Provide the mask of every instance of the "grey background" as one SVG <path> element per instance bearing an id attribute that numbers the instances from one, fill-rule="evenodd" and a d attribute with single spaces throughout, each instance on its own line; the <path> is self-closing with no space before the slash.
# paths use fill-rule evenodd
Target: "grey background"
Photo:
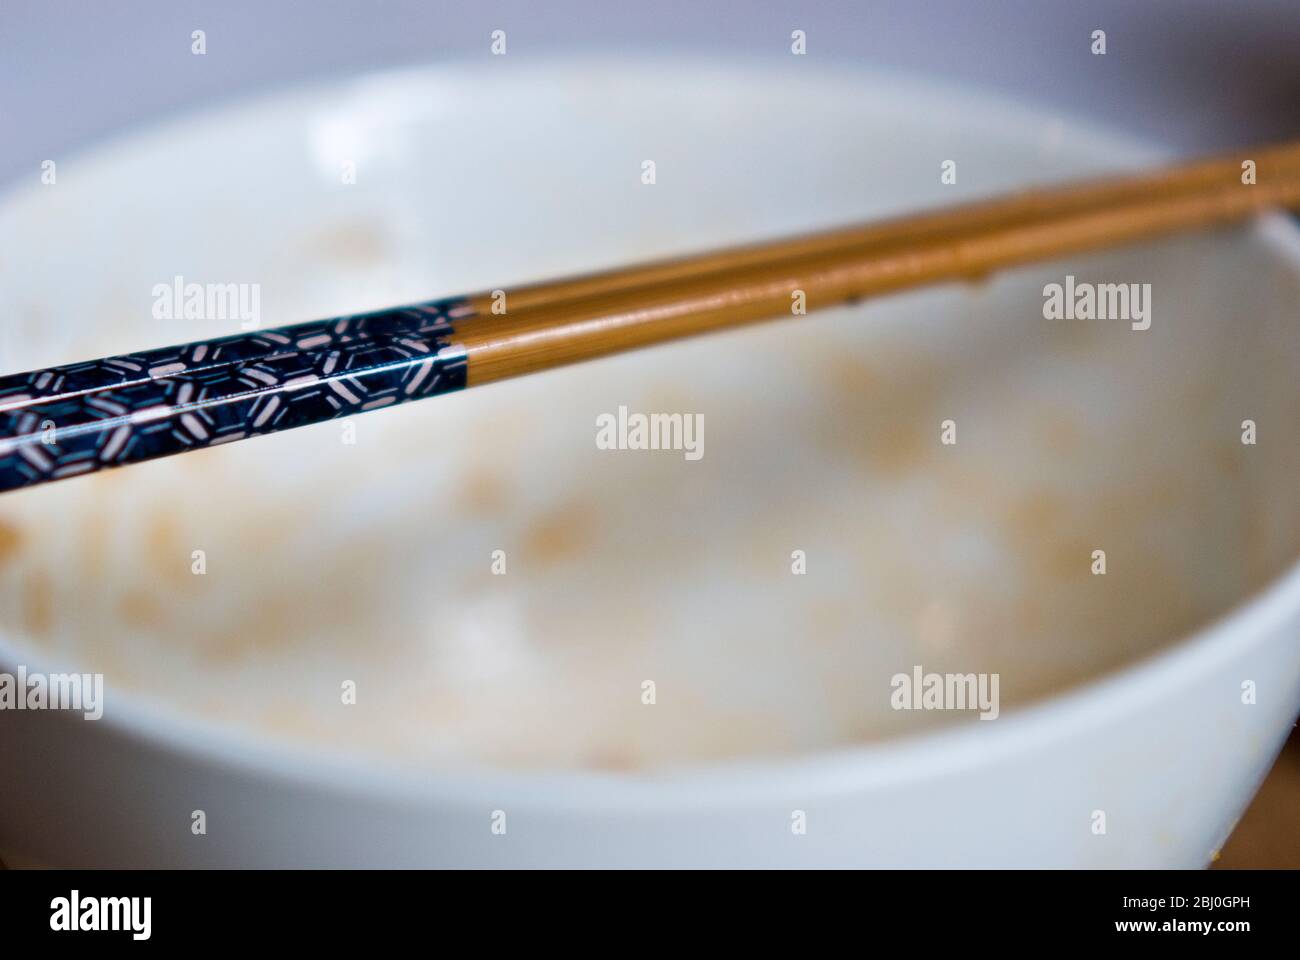
<path id="1" fill-rule="evenodd" d="M 785 0 L 270 0 L 0 0 L 0 183 L 39 175 L 39 164 L 126 126 L 281 83 L 381 66 L 489 56 L 489 33 L 498 28 L 508 31 L 510 57 L 555 56 L 580 48 L 612 53 L 688 48 L 754 56 L 788 57 L 791 29 L 808 32 L 808 56 L 915 70 L 1017 94 L 1188 150 L 1300 135 L 1300 0 Z M 1091 56 L 1088 37 L 1097 27 L 1107 31 L 1108 55 Z M 207 31 L 207 56 L 192 56 L 190 34 L 195 28 Z"/>

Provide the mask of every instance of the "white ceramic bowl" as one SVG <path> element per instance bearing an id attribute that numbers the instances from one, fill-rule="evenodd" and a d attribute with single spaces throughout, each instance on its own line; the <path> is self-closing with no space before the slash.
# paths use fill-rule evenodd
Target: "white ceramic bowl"
<path id="1" fill-rule="evenodd" d="M 55 712 L 0 713 L 0 853 L 12 864 L 115 866 L 559 866 L 1204 866 L 1249 800 L 1300 707 L 1300 508 L 1293 491 L 1300 428 L 1300 337 L 1294 326 L 1300 242 L 1284 218 L 1247 228 L 1019 271 L 977 290 L 947 288 L 597 364 L 367 418 L 387 425 L 366 469 L 338 458 L 335 424 L 0 499 L 0 516 L 41 534 L 54 582 L 0 578 L 0 669 L 104 669 L 109 684 L 103 720 Z M 1158 159 L 1160 151 L 1013 103 L 908 79 L 818 66 L 788 56 L 768 63 L 573 61 L 546 65 L 499 60 L 320 84 L 156 128 L 58 163 L 58 184 L 18 186 L 0 207 L 0 369 L 21 369 L 231 330 L 228 321 L 162 327 L 150 317 L 150 290 L 170 278 L 261 283 L 263 322 L 282 323 L 815 227 Z M 722 691 L 773 705 L 771 713 L 728 732 L 700 705 L 670 744 L 640 735 L 652 762 L 639 771 L 592 770 L 606 716 L 563 715 L 563 703 L 543 700 L 532 742 L 515 687 L 493 707 L 511 719 L 466 735 L 489 763 L 440 764 L 459 750 L 454 719 L 394 732 L 385 713 L 339 750 L 354 727 L 323 720 L 315 744 L 301 717 L 243 716 L 245 704 L 337 693 L 334 667 L 393 655 L 362 617 L 339 633 L 322 613 L 318 645 L 276 649 L 270 627 L 241 651 L 213 651 L 186 634 L 169 646 L 136 606 L 140 642 L 98 642 L 95 626 L 121 614 L 134 581 L 191 604 L 192 624 L 268 614 L 262 588 L 360 590 L 317 538 L 352 525 L 423 525 L 484 567 L 492 539 L 474 539 L 485 523 L 448 524 L 418 484 L 441 482 L 437 458 L 465 457 L 484 441 L 453 433 L 453 421 L 508 424 L 513 410 L 554 408 L 556 421 L 501 444 L 540 493 L 590 471 L 590 413 L 625 396 L 649 400 L 665 365 L 711 426 L 705 474 L 680 464 L 605 476 L 604 506 L 637 500 L 678 550 L 671 507 L 747 536 L 784 576 L 759 589 L 716 557 L 666 602 L 696 631 L 736 630 L 742 642 L 707 648 Z M 1094 624 L 1078 583 L 1010 647 L 977 636 L 1016 702 L 995 722 L 920 729 L 873 706 L 879 740 L 820 726 L 815 681 L 800 687 L 797 658 L 814 642 L 797 625 L 853 595 L 896 590 L 890 571 L 904 568 L 984 603 L 1056 562 L 1034 546 L 1050 516 L 1031 513 L 1027 554 L 987 552 L 976 507 L 1019 503 L 1035 484 L 1058 485 L 1111 533 L 1107 588 L 1122 591 Z M 826 427 L 834 444 L 889 427 L 864 405 L 893 401 L 856 383 L 807 377 L 830 355 L 869 359 L 934 357 L 930 373 L 960 422 L 970 486 L 955 503 L 951 537 L 912 494 L 949 466 L 882 481 L 888 450 L 854 473 L 803 434 Z M 857 488 L 884 499 L 867 567 L 847 567 L 825 532 L 809 562 L 836 569 L 814 598 L 793 601 L 780 509 L 800 486 L 825 493 L 792 515 L 816 519 Z M 1042 283 L 1069 273 L 1154 283 L 1154 328 L 1050 326 L 1040 316 Z M 212 553 L 211 564 L 251 571 L 213 599 L 182 578 L 157 587 L 178 556 L 187 573 L 195 530 L 218 542 L 230 527 L 245 553 Z M 492 690 L 481 650 L 518 631 L 507 610 L 474 607 L 465 690 Z M 846 615 L 874 667 L 944 656 L 853 615 Z M 581 605 L 583 577 L 618 556 L 611 519 L 592 559 L 555 574 L 568 604 Z M 941 412 L 912 395 L 898 398 L 897 422 L 936 437 Z M 689 475 L 740 491 L 695 513 L 678 497 Z M 171 500 L 194 525 L 177 538 L 134 525 Z M 1031 437 L 1036 409 L 1067 404 L 1073 425 Z M 1258 420 L 1260 444 L 1240 447 L 1239 420 Z M 625 607 L 593 623 L 634 632 Z M 940 184 L 940 161 L 958 159 L 958 184 Z M 399 470 L 384 460 L 394 446 L 417 448 Z M 664 683 L 657 716 L 672 717 L 672 683 Z M 641 183 L 642 160 L 656 160 L 657 184 Z M 647 577 L 673 586 L 662 556 Z M 270 496 L 250 527 L 248 497 Z M 1057 450 L 1080 432 L 1086 455 Z M 193 810 L 206 812 L 207 834 L 191 831 Z M 747 603 L 772 622 L 745 625 Z M 448 666 L 410 663 L 417 679 Z M 638 710 L 637 662 L 626 676 Z M 41 639 L 44 619 L 66 624 Z"/>

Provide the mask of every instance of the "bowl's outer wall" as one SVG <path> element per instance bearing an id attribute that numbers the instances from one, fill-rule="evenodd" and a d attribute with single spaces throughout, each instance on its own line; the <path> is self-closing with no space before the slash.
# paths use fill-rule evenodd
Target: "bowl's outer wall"
<path id="1" fill-rule="evenodd" d="M 322 789 L 318 783 L 275 780 L 252 768 L 230 768 L 126 736 L 118 730 L 68 714 L 12 713 L 0 727 L 0 752 L 7 781 L 0 793 L 0 849 L 10 863 L 94 867 L 559 867 L 1202 867 L 1226 838 L 1279 749 L 1300 702 L 1300 616 L 1293 615 L 1238 655 L 1211 663 L 1112 714 L 1090 712 L 1082 722 L 1061 722 L 984 762 L 933 768 L 888 784 L 815 786 L 773 768 L 774 788 L 750 799 L 739 789 L 700 789 L 694 804 L 673 803 L 651 813 L 608 804 L 602 814 L 533 799 L 523 784 L 510 791 L 483 790 L 480 799 L 365 796 Z M 1243 710 L 1240 683 L 1256 680 L 1258 703 Z M 206 812 L 207 835 L 191 833 L 192 811 Z M 806 812 L 807 834 L 791 832 L 793 810 Z M 505 834 L 492 832 L 496 810 L 505 812 Z M 1096 832 L 1097 810 L 1105 813 L 1105 833 Z"/>

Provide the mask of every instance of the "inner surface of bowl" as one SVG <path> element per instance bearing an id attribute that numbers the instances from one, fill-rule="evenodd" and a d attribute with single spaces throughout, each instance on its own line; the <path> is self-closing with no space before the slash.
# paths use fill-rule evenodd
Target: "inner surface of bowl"
<path id="1" fill-rule="evenodd" d="M 894 710 L 891 678 L 914 671 L 997 674 L 1001 713 L 1155 652 L 1260 589 L 1299 553 L 1297 273 L 1256 231 L 1244 228 L 1046 264 L 973 285 L 940 288 L 628 355 L 343 421 L 25 491 L 0 499 L 0 635 L 23 661 L 104 673 L 108 696 L 152 701 L 255 734 L 434 767 L 466 764 L 632 770 L 829 748 L 977 718 L 978 711 Z M 737 68 L 692 71 L 611 64 L 575 71 L 554 67 L 412 71 L 310 89 L 157 129 L 62 165 L 58 186 L 17 191 L 0 209 L 0 369 L 10 371 L 239 331 L 242 317 L 155 320 L 159 284 L 241 284 L 257 291 L 261 327 L 451 294 L 900 212 L 1151 159 L 1147 152 L 1060 120 L 877 78 Z M 1073 282 L 1150 284 L 1151 322 L 1044 319 L 1044 288 Z M 694 451 L 600 449 L 597 418 L 675 412 L 701 425 Z M 943 161 L 956 161 L 957 183 L 941 182 Z"/>

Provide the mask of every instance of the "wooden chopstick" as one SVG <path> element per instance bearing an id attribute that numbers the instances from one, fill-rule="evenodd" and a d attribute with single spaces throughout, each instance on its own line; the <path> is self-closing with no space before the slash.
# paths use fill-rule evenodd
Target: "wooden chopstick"
<path id="1" fill-rule="evenodd" d="M 1300 146 L 1289 146 L 1285 163 L 1273 161 L 1268 179 L 1243 185 L 1239 163 L 1218 167 L 1209 178 L 1198 168 L 1191 187 L 1158 189 L 1135 199 L 1119 191 L 1096 203 L 1073 204 L 1045 216 L 990 217 L 991 225 L 963 226 L 950 233 L 928 232 L 915 238 L 827 250 L 815 256 L 690 277 L 682 281 L 620 290 L 537 308 L 515 318 L 480 316 L 457 332 L 469 360 L 469 386 L 682 337 L 790 314 L 793 292 L 802 290 L 808 311 L 941 281 L 981 279 L 998 269 L 1137 241 L 1183 230 L 1223 225 L 1272 207 L 1300 206 Z"/>
<path id="2" fill-rule="evenodd" d="M 0 378 L 0 490 L 11 489 L 326 420 L 698 333 L 790 314 L 800 298 L 808 311 L 933 282 L 984 276 L 995 269 L 1232 221 L 1271 207 L 1300 206 L 1300 144 L 1286 144 L 1143 174 L 1035 191 L 912 217 L 513 289 L 507 293 L 507 313 L 494 315 L 492 294 L 483 293 L 70 365 Z M 1242 162 L 1254 160 L 1257 183 L 1243 183 Z"/>
<path id="3" fill-rule="evenodd" d="M 921 241 L 974 233 L 1119 204 L 1194 193 L 1208 188 L 1241 185 L 1242 163 L 1247 156 L 1255 163 L 1257 178 L 1294 177 L 1300 169 L 1300 141 L 1207 158 L 1156 170 L 1059 184 L 873 222 L 579 276 L 512 287 L 508 299 L 510 313 L 657 284 L 682 281 L 733 270 L 779 263 L 790 264 L 803 258 L 898 248 Z M 479 293 L 470 297 L 484 314 L 490 312 L 491 293 Z"/>

